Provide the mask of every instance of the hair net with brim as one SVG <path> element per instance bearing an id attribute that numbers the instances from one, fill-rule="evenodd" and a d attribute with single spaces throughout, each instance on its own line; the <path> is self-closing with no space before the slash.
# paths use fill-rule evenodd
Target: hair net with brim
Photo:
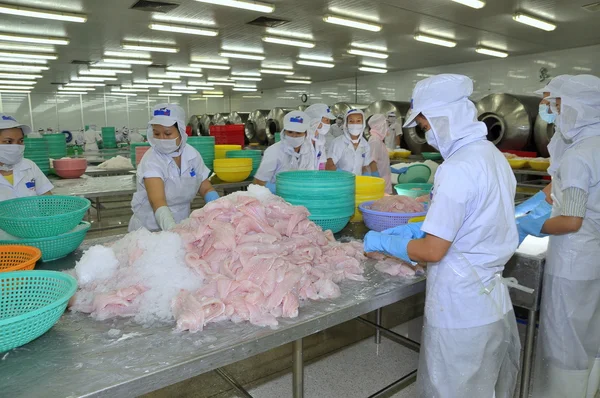
<path id="1" fill-rule="evenodd" d="M 187 141 L 185 114 L 183 108 L 176 104 L 171 104 L 166 103 L 155 105 L 152 112 L 153 118 L 148 122 L 147 137 L 153 137 L 153 130 L 152 125 L 160 125 L 166 127 L 170 127 L 176 125 L 181 137 L 181 143 L 179 149 L 181 152 Z"/>
<path id="2" fill-rule="evenodd" d="M 451 74 L 441 74 L 419 81 L 416 85 L 411 98 L 411 107 L 406 117 L 406 121 L 403 127 L 416 127 L 415 118 L 419 115 L 430 109 L 436 109 L 469 97 L 473 91 L 473 81 L 468 77 L 463 75 Z"/>
<path id="3" fill-rule="evenodd" d="M 344 118 L 344 123 L 343 128 L 345 133 L 349 138 L 350 136 L 347 126 L 348 126 L 348 120 L 349 116 L 355 114 L 359 114 L 363 117 L 362 118 L 363 133 L 366 126 L 365 116 L 363 110 L 351 109 L 346 114 Z M 362 138 L 362 134 L 361 132 L 361 136 Z"/>
<path id="4" fill-rule="evenodd" d="M 25 136 L 31 133 L 31 128 L 27 125 L 19 123 L 14 117 L 9 115 L 0 113 L 0 131 L 7 129 L 16 128 L 20 128 Z"/>
<path id="5" fill-rule="evenodd" d="M 389 129 L 386 116 L 382 114 L 375 114 L 369 119 L 368 123 L 370 128 L 370 132 L 371 136 L 374 136 L 381 140 L 384 140 L 387 134 Z"/>

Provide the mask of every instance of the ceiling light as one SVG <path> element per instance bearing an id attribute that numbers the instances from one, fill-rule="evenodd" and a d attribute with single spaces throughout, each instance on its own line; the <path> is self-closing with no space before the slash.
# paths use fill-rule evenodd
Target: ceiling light
<path id="1" fill-rule="evenodd" d="M 0 79 L 32 79 L 42 78 L 42 75 L 30 74 L 12 73 L 0 72 Z"/>
<path id="2" fill-rule="evenodd" d="M 172 22 L 190 24 L 207 25 L 214 26 L 215 24 L 213 21 L 196 19 L 192 18 L 184 18 L 177 16 L 172 16 L 166 15 L 159 13 L 155 13 L 152 15 L 152 19 L 160 21 Z"/>
<path id="3" fill-rule="evenodd" d="M 226 58 L 212 57 L 202 57 L 192 56 L 191 58 L 191 62 L 194 63 L 200 63 L 219 64 L 228 64 L 229 62 L 230 61 Z"/>
<path id="4" fill-rule="evenodd" d="M 0 90 L 0 93 L 14 93 L 27 94 L 31 92 L 28 89 L 27 91 L 23 90 Z"/>
<path id="5" fill-rule="evenodd" d="M 418 34 L 414 36 L 415 40 L 428 43 L 446 47 L 455 47 L 457 43 L 453 41 L 438 38 L 426 35 L 420 34 Z"/>
<path id="6" fill-rule="evenodd" d="M 206 29 L 191 27 L 187 27 L 179 25 L 172 25 L 166 24 L 154 23 L 149 25 L 151 30 L 171 32 L 188 34 L 206 36 L 213 36 L 213 37 L 218 35 L 218 31 L 211 29 Z"/>
<path id="7" fill-rule="evenodd" d="M 49 62 L 45 59 L 27 59 L 10 56 L 11 57 L 6 57 L 2 60 L 5 62 L 15 63 L 22 64 L 45 65 Z"/>
<path id="8" fill-rule="evenodd" d="M 92 91 L 96 89 L 94 88 L 74 87 L 68 88 L 70 87 L 58 87 L 58 90 L 61 91 Z"/>
<path id="9" fill-rule="evenodd" d="M 197 93 L 198 90 L 159 90 L 159 93 L 164 94 L 193 94 Z"/>
<path id="10" fill-rule="evenodd" d="M 67 13 L 50 11 L 26 7 L 6 5 L 7 4 L 0 4 L 0 13 L 5 14 L 22 16 L 45 19 L 65 21 L 70 22 L 85 23 L 87 19 L 87 16 L 82 14 Z"/>
<path id="11" fill-rule="evenodd" d="M 105 50 L 104 55 L 108 57 L 128 58 L 141 59 L 150 59 L 151 57 L 152 56 L 148 53 L 133 53 L 129 52 L 111 51 L 106 51 Z"/>
<path id="12" fill-rule="evenodd" d="M 129 70 L 131 67 L 131 65 L 123 64 L 113 64 L 101 62 L 96 62 L 98 63 L 91 64 L 90 67 L 95 68 L 106 69 L 110 69 Z"/>
<path id="13" fill-rule="evenodd" d="M 49 67 L 43 66 L 30 65 L 8 64 L 1 63 L 0 66 L 0 70 L 10 71 L 27 72 L 39 72 L 43 70 L 49 70 Z"/>
<path id="14" fill-rule="evenodd" d="M 252 88 L 256 89 L 257 88 L 255 84 L 250 84 L 238 83 L 236 82 L 234 87 L 237 88 Z"/>
<path id="15" fill-rule="evenodd" d="M 223 78 L 216 77 L 212 78 L 208 78 L 209 81 L 222 82 L 231 82 L 231 79 L 229 78 Z"/>
<path id="16" fill-rule="evenodd" d="M 271 36 L 267 36 L 262 38 L 263 41 L 269 43 L 280 44 L 284 45 L 300 47 L 305 48 L 314 48 L 316 43 L 292 39 L 280 38 Z"/>
<path id="17" fill-rule="evenodd" d="M 215 87 L 211 86 L 194 86 L 193 89 L 202 90 L 211 90 Z M 173 89 L 175 89 L 174 86 Z"/>
<path id="18" fill-rule="evenodd" d="M 287 79 L 283 81 L 286 83 L 293 84 L 310 84 L 313 82 L 309 80 L 299 80 L 291 79 Z"/>
<path id="19" fill-rule="evenodd" d="M 117 92 L 112 92 L 106 95 L 117 96 L 137 96 L 137 94 L 133 93 L 129 93 L 123 92 L 125 93 Z"/>
<path id="20" fill-rule="evenodd" d="M 261 68 L 267 69 L 282 70 L 291 70 L 293 69 L 293 65 L 288 65 L 272 64 L 262 63 L 261 66 Z"/>
<path id="21" fill-rule="evenodd" d="M 102 70 L 83 70 L 78 73 L 81 75 L 100 76 L 115 76 L 116 74 L 115 72 Z"/>
<path id="22" fill-rule="evenodd" d="M 77 81 L 82 82 L 82 81 L 93 82 L 114 81 L 118 80 L 116 79 L 118 78 L 109 77 L 105 77 L 85 76 L 81 76 L 73 78 L 70 80 L 77 82 Z"/>
<path id="23" fill-rule="evenodd" d="M 13 34 L 9 33 L 0 33 L 0 40 L 13 42 L 30 43 L 42 44 L 63 45 L 69 45 L 69 39 L 65 38 L 53 37 L 31 36 Z"/>
<path id="24" fill-rule="evenodd" d="M 157 52 L 172 53 L 178 53 L 180 48 L 174 47 L 169 47 L 162 45 L 154 45 L 143 43 L 132 43 L 122 42 L 122 48 L 126 50 L 143 51 Z"/>
<path id="25" fill-rule="evenodd" d="M 267 33 L 280 36 L 288 37 L 292 37 L 300 39 L 310 40 L 314 40 L 314 38 L 312 34 L 308 34 L 291 31 L 282 30 L 274 28 L 267 28 L 266 31 Z"/>
<path id="26" fill-rule="evenodd" d="M 262 78 L 258 77 L 248 77 L 232 76 L 231 79 L 237 81 L 262 81 Z"/>
<path id="27" fill-rule="evenodd" d="M 230 0 L 196 0 L 196 1 L 204 3 L 219 5 L 248 10 L 267 13 L 272 13 L 275 8 L 272 4 L 254 1 Z"/>
<path id="28" fill-rule="evenodd" d="M 155 84 L 122 84 L 121 87 L 124 88 L 163 88 L 163 85 Z"/>
<path id="29" fill-rule="evenodd" d="M 131 70 L 127 69 L 114 69 L 98 68 L 94 66 L 94 67 L 91 68 L 87 70 L 91 72 L 105 73 L 120 74 L 130 74 L 134 73 Z"/>
<path id="30" fill-rule="evenodd" d="M 353 42 L 349 45 L 352 47 L 364 49 L 369 50 L 373 50 L 378 51 L 387 52 L 388 50 L 386 46 L 382 46 L 367 44 L 360 43 L 356 42 Z"/>
<path id="31" fill-rule="evenodd" d="M 36 84 L 36 81 L 18 80 L 0 80 L 0 84 L 17 85 L 32 85 Z"/>
<path id="32" fill-rule="evenodd" d="M 136 84 L 156 84 L 171 83 L 178 84 L 182 82 L 180 80 L 162 79 L 147 79 L 145 80 L 134 80 L 135 85 Z"/>
<path id="33" fill-rule="evenodd" d="M 180 74 L 175 72 L 171 72 L 159 73 L 149 72 L 148 75 L 149 78 L 158 79 L 178 79 L 180 75 Z"/>
<path id="34" fill-rule="evenodd" d="M 151 60 L 131 59 L 108 58 L 107 58 L 106 58 L 102 60 L 103 63 L 114 64 L 118 64 L 137 65 L 150 65 L 153 63 Z"/>
<path id="35" fill-rule="evenodd" d="M 232 58 L 246 59 L 255 60 L 259 60 L 261 61 L 265 59 L 265 56 L 263 55 L 246 54 L 229 52 L 222 52 L 218 54 L 223 57 Z"/>
<path id="36" fill-rule="evenodd" d="M 310 55 L 300 54 L 299 57 L 301 59 L 318 61 L 333 62 L 334 60 L 332 57 L 328 56 L 322 56 Z"/>
<path id="37" fill-rule="evenodd" d="M 187 85 L 194 85 L 207 86 L 211 86 L 212 84 L 207 82 L 195 81 L 188 81 Z"/>
<path id="38" fill-rule="evenodd" d="M 354 28 L 377 32 L 381 31 L 382 28 L 381 25 L 371 23 L 337 16 L 326 15 L 323 20 L 328 23 L 340 25 Z"/>
<path id="39" fill-rule="evenodd" d="M 114 88 L 113 87 L 112 92 L 118 91 L 116 92 L 147 92 L 151 91 L 149 89 L 139 88 Z"/>
<path id="40" fill-rule="evenodd" d="M 480 9 L 484 7 L 485 6 L 485 2 L 484 1 L 476 0 L 451 0 L 453 1 L 476 9 Z"/>
<path id="41" fill-rule="evenodd" d="M 202 72 L 201 68 L 191 67 L 185 67 L 171 66 L 166 67 L 167 71 L 180 72 L 193 72 L 197 73 Z"/>
<path id="42" fill-rule="evenodd" d="M 231 67 L 227 65 L 221 65 L 203 64 L 191 63 L 189 68 L 198 68 L 202 69 L 202 68 L 206 69 L 221 70 L 229 70 Z"/>
<path id="43" fill-rule="evenodd" d="M 534 27 L 547 31 L 552 31 L 556 29 L 556 25 L 521 13 L 516 13 L 513 17 L 514 20 L 521 23 Z"/>
<path id="44" fill-rule="evenodd" d="M 0 53 L 0 57 L 13 57 L 17 58 L 36 59 L 54 60 L 58 59 L 56 54 L 42 53 L 31 53 L 9 52 L 3 51 L 1 52 Z"/>
<path id="45" fill-rule="evenodd" d="M 260 72 L 264 74 L 268 74 L 285 75 L 293 75 L 295 71 L 291 70 L 281 70 L 265 69 L 261 69 Z"/>
<path id="46" fill-rule="evenodd" d="M 590 72 L 593 70 L 590 68 L 586 67 L 574 66 L 573 69 L 576 70 L 586 72 Z"/>
<path id="47" fill-rule="evenodd" d="M 508 53 L 501 51 L 486 48 L 482 47 L 477 47 L 475 51 L 478 53 L 482 54 L 496 57 L 505 58 L 508 56 Z"/>
<path id="48" fill-rule="evenodd" d="M 179 94 L 171 94 L 159 93 L 158 96 L 165 97 L 180 97 L 183 95 Z"/>
<path id="49" fill-rule="evenodd" d="M 35 87 L 31 86 L 18 86 L 4 85 L 0 85 L 0 89 L 9 90 L 31 90 Z"/>
<path id="50" fill-rule="evenodd" d="M 244 76 L 255 77 L 259 77 L 262 75 L 258 72 L 232 72 L 231 74 L 234 76 Z"/>
<path id="51" fill-rule="evenodd" d="M 225 96 L 223 95 L 203 95 L 204 98 L 222 98 Z"/>
<path id="52" fill-rule="evenodd" d="M 87 83 L 67 83 L 66 86 L 81 87 L 102 87 L 106 85 L 103 83 L 95 83 L 89 82 Z"/>
<path id="53" fill-rule="evenodd" d="M 210 82 L 210 84 L 217 86 L 233 86 L 236 84 L 232 82 Z"/>
<path id="54" fill-rule="evenodd" d="M 257 91 L 257 88 L 247 88 L 235 87 L 231 90 L 235 91 L 244 92 L 253 92 Z"/>
<path id="55" fill-rule="evenodd" d="M 259 99 L 263 97 L 259 95 L 245 95 L 243 96 L 242 97 L 242 98 L 251 99 Z"/>
<path id="56" fill-rule="evenodd" d="M 390 56 L 387 54 L 381 53 L 351 48 L 347 51 L 349 54 L 362 56 L 375 58 L 382 59 L 386 59 Z"/>
<path id="57" fill-rule="evenodd" d="M 387 73 L 388 71 L 387 69 L 370 67 L 362 66 L 358 68 L 360 71 L 378 73 Z"/>
<path id="58" fill-rule="evenodd" d="M 381 68 L 386 69 L 387 67 L 386 63 L 375 62 L 369 61 L 362 61 L 361 64 L 363 66 L 373 67 L 377 68 Z"/>
<path id="59" fill-rule="evenodd" d="M 304 60 L 300 60 L 296 62 L 296 63 L 300 65 L 311 66 L 329 68 L 333 68 L 335 65 L 332 63 L 317 62 L 313 61 Z"/>

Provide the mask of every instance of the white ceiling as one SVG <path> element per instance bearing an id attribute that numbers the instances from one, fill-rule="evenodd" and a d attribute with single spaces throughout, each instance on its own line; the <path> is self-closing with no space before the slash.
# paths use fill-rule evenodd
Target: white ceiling
<path id="1" fill-rule="evenodd" d="M 386 62 L 390 71 L 491 59 L 474 51 L 478 45 L 505 50 L 512 56 L 590 45 L 600 43 L 598 28 L 599 13 L 588 12 L 580 7 L 595 0 L 487 0 L 486 7 L 477 10 L 446 0 L 270 0 L 275 6 L 275 13 L 267 14 L 201 3 L 193 0 L 163 0 L 182 4 L 169 16 L 200 19 L 219 31 L 218 37 L 206 37 L 149 30 L 152 13 L 130 10 L 136 0 L 4 0 L 9 4 L 88 14 L 88 21 L 82 24 L 12 16 L 0 14 L 0 32 L 69 37 L 71 41 L 68 46 L 56 46 L 58 60 L 49 62 L 50 70 L 46 71 L 33 92 L 55 92 L 52 82 L 66 82 L 83 67 L 71 64 L 73 60 L 99 61 L 106 50 L 120 50 L 122 39 L 174 42 L 181 50 L 176 54 L 152 53 L 154 63 L 188 67 L 191 56 L 216 56 L 222 47 L 263 50 L 269 63 L 293 65 L 299 53 L 334 57 L 337 66 L 331 69 L 294 65 L 295 75 L 321 81 L 365 75 L 356 69 L 363 58 L 346 55 L 350 41 L 387 47 L 390 55 Z M 313 49 L 305 49 L 261 42 L 266 30 L 246 23 L 262 15 L 291 21 L 277 29 L 312 36 L 318 45 Z M 325 23 L 322 19 L 326 13 L 341 14 L 378 22 L 383 25 L 383 31 L 376 33 Z M 511 17 L 518 10 L 556 23 L 558 27 L 554 32 L 547 32 L 515 22 Z M 418 32 L 449 38 L 458 42 L 456 48 L 446 48 L 415 41 L 412 36 Z M 232 72 L 258 71 L 261 62 L 231 59 Z M 265 75 L 258 84 L 259 90 L 284 86 L 283 76 Z M 134 66 L 133 77 L 144 80 L 147 76 L 148 67 Z M 213 71 L 204 69 L 204 75 L 210 77 L 228 77 L 227 71 Z M 130 83 L 133 75 L 119 75 L 120 83 Z M 376 59 L 364 59 L 368 61 L 382 62 Z"/>

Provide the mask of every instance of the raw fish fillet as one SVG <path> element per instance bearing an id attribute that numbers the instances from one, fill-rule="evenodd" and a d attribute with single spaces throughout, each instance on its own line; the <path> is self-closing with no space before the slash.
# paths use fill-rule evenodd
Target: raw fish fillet
<path id="1" fill-rule="evenodd" d="M 394 213 L 414 213 L 425 212 L 424 207 L 422 203 L 413 198 L 405 196 L 386 196 L 374 202 L 370 206 L 371 210 L 383 212 Z"/>

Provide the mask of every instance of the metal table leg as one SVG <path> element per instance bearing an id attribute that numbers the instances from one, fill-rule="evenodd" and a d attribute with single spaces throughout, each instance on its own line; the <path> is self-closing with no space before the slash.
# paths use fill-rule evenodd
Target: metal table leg
<path id="1" fill-rule="evenodd" d="M 101 220 L 100 202 L 100 198 L 98 196 L 95 200 L 96 203 L 97 217 L 99 223 Z"/>
<path id="2" fill-rule="evenodd" d="M 530 310 L 528 314 L 528 322 L 526 330 L 523 358 L 520 392 L 519 397 L 522 398 L 528 398 L 529 394 L 530 380 L 533 356 L 534 348 L 534 340 L 536 325 L 536 318 L 537 312 L 534 310 Z"/>
<path id="3" fill-rule="evenodd" d="M 215 372 L 234 387 L 244 398 L 254 398 L 230 375 L 222 369 L 218 368 L 219 369 L 215 369 Z"/>
<path id="4" fill-rule="evenodd" d="M 293 398 L 303 398 L 304 367 L 303 366 L 303 342 L 301 338 L 293 342 Z"/>
<path id="5" fill-rule="evenodd" d="M 378 308 L 376 311 L 376 319 L 375 321 L 376 325 L 381 326 L 382 318 L 382 308 Z M 376 329 L 375 336 L 375 344 L 380 344 L 381 342 L 381 334 L 379 329 Z"/>

